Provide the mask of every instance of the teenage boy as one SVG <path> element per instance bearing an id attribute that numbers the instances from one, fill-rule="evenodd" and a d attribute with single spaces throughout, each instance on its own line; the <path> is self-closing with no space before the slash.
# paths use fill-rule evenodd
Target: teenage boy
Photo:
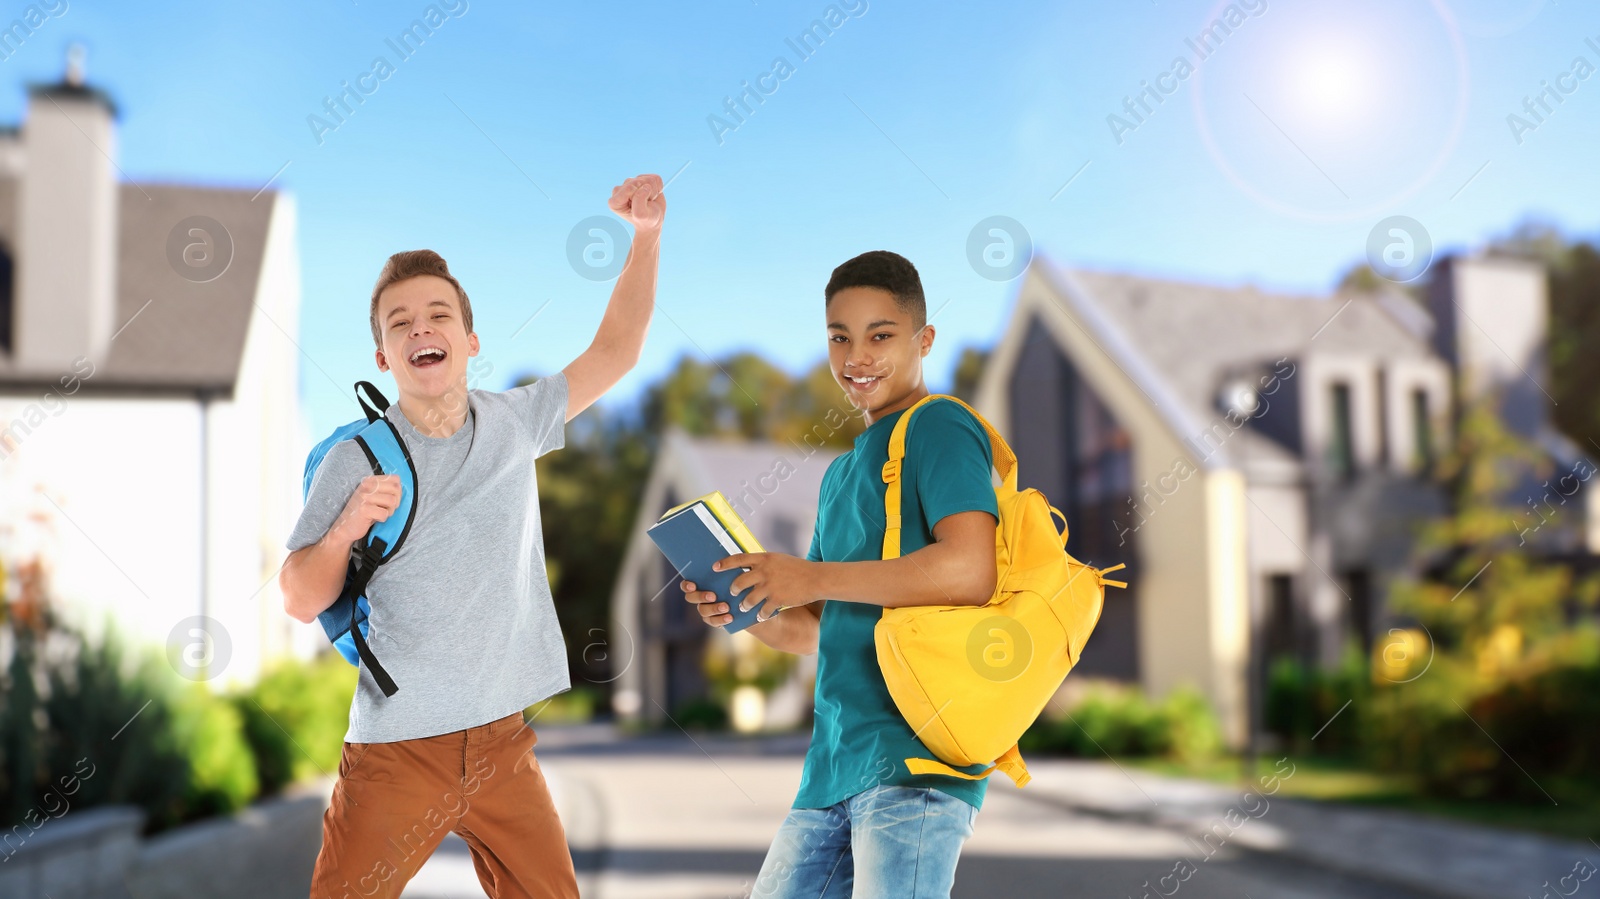
<path id="1" fill-rule="evenodd" d="M 490 897 L 578 897 L 575 874 L 560 821 L 534 753 L 535 737 L 521 710 L 570 687 L 565 649 L 546 576 L 534 459 L 565 444 L 563 425 L 597 400 L 637 362 L 653 308 L 660 232 L 665 210 L 662 179 L 642 174 L 613 189 L 609 208 L 636 227 L 632 246 L 592 344 L 560 373 L 500 393 L 467 388 L 468 359 L 480 351 L 467 295 L 439 255 L 427 249 L 390 256 L 371 295 L 370 320 L 378 370 L 393 373 L 400 399 L 385 414 L 401 435 L 415 466 L 419 485 L 412 523 L 403 548 L 373 574 L 366 594 L 371 604 L 368 640 L 401 689 L 386 698 L 363 665 L 311 887 L 311 897 L 396 897 L 447 834 L 454 830 L 468 843 L 481 884 Z M 401 495 L 398 476 L 376 476 L 355 441 L 335 444 L 321 465 L 287 547 L 292 551 L 279 577 L 289 615 L 310 623 L 339 595 L 353 544 L 394 511 Z"/>
<path id="2" fill-rule="evenodd" d="M 747 568 L 732 584 L 742 609 L 783 607 L 783 612 L 751 626 L 749 632 L 773 648 L 799 654 L 818 653 L 813 733 L 798 794 L 765 859 L 751 896 L 790 899 L 948 899 L 959 855 L 986 792 L 985 781 L 908 773 L 904 759 L 931 756 L 890 698 L 876 659 L 873 631 L 885 608 L 986 603 L 996 587 L 995 545 L 998 511 L 991 475 L 992 455 L 985 429 L 957 404 L 934 401 L 916 412 L 908 433 L 901 515 L 903 556 L 881 560 L 885 522 L 883 469 L 891 433 L 904 411 L 927 394 L 921 363 L 935 342 L 918 273 L 909 261 L 894 253 L 873 250 L 836 267 L 824 293 L 831 373 L 869 426 L 828 468 L 822 483 L 814 533 L 806 560 L 778 553 L 735 554 L 714 564 L 717 569 Z M 684 580 L 681 588 L 709 626 L 732 621 L 728 603 Z"/>

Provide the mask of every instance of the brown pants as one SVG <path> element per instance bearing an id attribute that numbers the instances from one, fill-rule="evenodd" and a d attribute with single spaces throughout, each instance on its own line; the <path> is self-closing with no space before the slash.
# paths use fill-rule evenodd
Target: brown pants
<path id="1" fill-rule="evenodd" d="M 397 896 L 450 831 L 458 833 L 470 847 L 477 875 L 488 896 L 503 899 L 530 897 L 578 898 L 575 872 L 561 823 L 533 751 L 537 737 L 518 712 L 487 724 L 438 736 L 387 743 L 345 743 L 331 803 L 324 816 L 323 841 L 312 880 L 311 899 L 367 899 Z"/>

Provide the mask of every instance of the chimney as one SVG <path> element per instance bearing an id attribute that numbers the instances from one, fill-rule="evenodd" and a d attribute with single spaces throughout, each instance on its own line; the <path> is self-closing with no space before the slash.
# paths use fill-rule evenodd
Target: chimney
<path id="1" fill-rule="evenodd" d="M 71 370 L 73 359 L 83 355 L 102 363 L 115 330 L 117 233 L 119 220 L 116 156 L 115 106 L 104 92 L 85 83 L 83 47 L 75 44 L 69 51 L 66 73 L 61 83 L 28 85 L 29 104 L 21 135 L 24 161 L 18 200 L 14 351 L 16 368 L 44 375 Z"/>
<path id="2" fill-rule="evenodd" d="M 1551 417 L 1546 349 L 1549 318 L 1546 272 L 1542 264 L 1521 258 L 1478 256 L 1445 257 L 1436 266 L 1428 290 L 1429 306 L 1437 325 L 1433 335 L 1434 348 L 1453 366 L 1462 407 L 1498 388 L 1506 391 L 1500 414 L 1508 427 L 1523 437 L 1534 438 Z"/>

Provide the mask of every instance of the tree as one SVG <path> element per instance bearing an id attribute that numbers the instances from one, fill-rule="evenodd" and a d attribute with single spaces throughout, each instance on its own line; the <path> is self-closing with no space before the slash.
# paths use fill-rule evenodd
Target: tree
<path id="1" fill-rule="evenodd" d="M 974 401 L 978 385 L 989 359 L 990 351 L 975 346 L 967 346 L 962 349 L 956 367 L 950 392 L 957 397 L 969 403 Z"/>
<path id="2" fill-rule="evenodd" d="M 1583 612 L 1594 608 L 1600 587 L 1593 576 L 1580 579 L 1568 562 L 1542 554 L 1526 541 L 1528 507 L 1513 492 L 1516 485 L 1549 479 L 1549 457 L 1507 429 L 1495 413 L 1501 398 L 1488 395 L 1464 409 L 1454 445 L 1435 472 L 1451 500 L 1451 515 L 1425 525 L 1417 547 L 1417 578 L 1398 585 L 1390 597 L 1391 610 L 1424 633 L 1423 650 L 1397 669 L 1392 664 L 1375 666 L 1375 689 L 1365 717 L 1372 756 L 1381 766 L 1414 774 L 1429 791 L 1446 795 L 1538 798 L 1544 789 L 1531 773 L 1564 777 L 1586 774 L 1589 754 L 1600 749 L 1600 725 L 1594 713 L 1600 688 L 1600 632 Z M 1531 700 L 1546 694 L 1563 697 L 1566 709 Z M 1392 653 L 1399 644 L 1393 639 L 1379 642 L 1378 653 Z M 1600 480 L 1579 479 L 1587 490 L 1600 489 Z"/>

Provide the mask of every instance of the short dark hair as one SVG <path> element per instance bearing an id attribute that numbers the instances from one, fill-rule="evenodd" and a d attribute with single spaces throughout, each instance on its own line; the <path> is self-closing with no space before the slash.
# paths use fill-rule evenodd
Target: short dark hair
<path id="1" fill-rule="evenodd" d="M 830 302 L 837 292 L 852 287 L 872 287 L 888 291 L 894 298 L 897 308 L 911 315 L 914 329 L 920 329 L 926 322 L 926 302 L 920 277 L 914 265 L 903 256 L 886 250 L 875 250 L 858 255 L 835 268 L 825 289 L 825 303 Z"/>

